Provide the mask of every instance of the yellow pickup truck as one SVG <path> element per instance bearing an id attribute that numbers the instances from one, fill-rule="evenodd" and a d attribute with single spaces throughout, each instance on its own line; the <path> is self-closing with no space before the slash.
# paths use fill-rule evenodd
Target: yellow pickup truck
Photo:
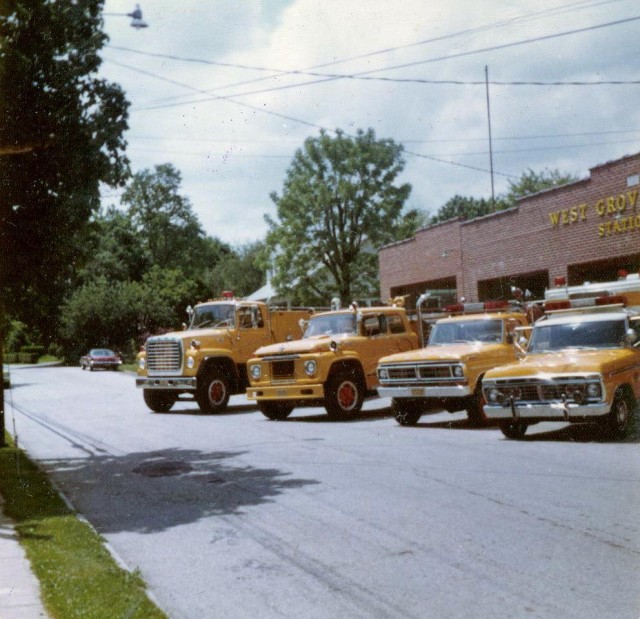
<path id="1" fill-rule="evenodd" d="M 436 409 L 452 412 L 466 409 L 469 419 L 478 424 L 484 421 L 481 378 L 491 368 L 513 362 L 517 358 L 514 343 L 516 330 L 529 324 L 524 312 L 514 311 L 508 302 L 491 302 L 467 304 L 445 309 L 454 315 L 437 319 L 431 327 L 427 347 L 415 351 L 382 357 L 378 365 L 379 395 L 392 398 L 392 408 L 397 422 L 402 425 L 415 425 L 424 413 Z"/>
<path id="2" fill-rule="evenodd" d="M 300 323 L 310 317 L 312 310 L 285 310 L 269 309 L 266 304 L 227 297 L 198 304 L 191 311 L 190 324 L 185 330 L 149 337 L 137 359 L 138 366 L 136 384 L 143 392 L 145 403 L 153 412 L 168 412 L 179 398 L 195 399 L 203 413 L 219 413 L 226 409 L 230 395 L 244 392 L 248 384 L 246 363 L 256 349 L 266 344 L 296 339 L 302 334 Z"/>
<path id="3" fill-rule="evenodd" d="M 640 398 L 640 307 L 628 307 L 628 295 L 607 295 L 590 300 L 576 293 L 575 300 L 554 300 L 547 304 L 545 316 L 534 323 L 524 357 L 517 363 L 501 366 L 487 372 L 483 379 L 485 414 L 489 419 L 498 421 L 503 434 L 510 439 L 522 439 L 529 426 L 542 421 L 593 422 L 600 424 L 608 436 L 619 439 L 626 437 L 635 426 Z"/>
<path id="4" fill-rule="evenodd" d="M 284 420 L 296 406 L 322 403 L 330 417 L 341 418 L 360 412 L 366 392 L 377 387 L 376 367 L 380 357 L 393 352 L 408 351 L 419 347 L 418 336 L 404 309 L 392 306 L 354 308 L 314 314 L 310 319 L 302 339 L 260 348 L 248 363 L 250 386 L 247 390 L 247 397 L 257 402 L 263 414 L 271 420 Z"/>

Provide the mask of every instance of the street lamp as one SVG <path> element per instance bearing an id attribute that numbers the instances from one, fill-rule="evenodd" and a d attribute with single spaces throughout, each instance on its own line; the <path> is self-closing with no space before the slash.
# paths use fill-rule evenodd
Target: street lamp
<path id="1" fill-rule="evenodd" d="M 137 29 L 145 28 L 149 25 L 143 20 L 141 8 L 140 10 L 140 4 L 136 4 L 136 8 L 132 12 L 128 13 L 103 13 L 103 15 L 108 16 L 125 16 L 133 18 L 132 19 L 130 26 Z"/>

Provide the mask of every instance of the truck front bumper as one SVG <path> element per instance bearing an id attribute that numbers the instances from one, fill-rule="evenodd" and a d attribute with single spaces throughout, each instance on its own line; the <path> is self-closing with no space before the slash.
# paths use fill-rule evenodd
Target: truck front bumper
<path id="1" fill-rule="evenodd" d="M 282 400 L 319 400 L 324 399 L 324 384 L 307 384 L 303 385 L 291 384 L 283 384 L 281 385 L 258 387 L 251 387 L 247 389 L 246 394 L 248 399 L 253 400 L 277 401 Z"/>
<path id="2" fill-rule="evenodd" d="M 189 391 L 196 391 L 196 377 L 136 377 L 136 387 L 146 389 L 168 390 Z"/>
<path id="3" fill-rule="evenodd" d="M 400 398 L 436 398 L 440 399 L 449 398 L 462 398 L 472 395 L 468 385 L 452 385 L 450 386 L 379 386 L 377 389 L 379 395 L 383 397 Z"/>
<path id="4" fill-rule="evenodd" d="M 484 405 L 484 414 L 488 419 L 497 420 L 511 420 L 562 421 L 577 420 L 592 417 L 601 417 L 609 413 L 610 405 L 605 402 L 593 404 L 580 405 L 573 403 L 554 402 L 540 403 L 515 403 L 504 406 Z"/>

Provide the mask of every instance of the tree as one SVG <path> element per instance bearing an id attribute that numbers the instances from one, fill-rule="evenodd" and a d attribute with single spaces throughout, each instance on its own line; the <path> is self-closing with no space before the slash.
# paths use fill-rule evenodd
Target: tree
<path id="1" fill-rule="evenodd" d="M 223 255 L 213 268 L 208 279 L 210 288 L 215 296 L 219 296 L 225 290 L 231 290 L 239 297 L 247 296 L 264 284 L 265 276 L 260 260 L 265 247 L 263 242 L 250 243 L 235 249 Z"/>
<path id="2" fill-rule="evenodd" d="M 156 266 L 145 273 L 141 281 L 111 281 L 104 277 L 97 277 L 77 289 L 64 303 L 61 314 L 61 330 L 67 349 L 72 357 L 76 357 L 89 347 L 102 346 L 116 348 L 126 352 L 132 352 L 132 348 L 138 345 L 146 333 L 153 333 L 163 329 L 176 329 L 186 317 L 185 309 L 202 291 L 197 283 L 185 277 L 181 269 L 162 269 Z"/>
<path id="3" fill-rule="evenodd" d="M 504 195 L 498 196 L 494 203 L 490 200 L 456 195 L 449 199 L 430 220 L 432 224 L 459 217 L 465 220 L 471 219 L 515 206 L 519 198 L 550 188 L 566 184 L 578 180 L 575 176 L 555 170 L 546 169 L 541 172 L 535 172 L 531 169 L 527 169 L 517 180 L 509 180 L 509 189 Z"/>
<path id="4" fill-rule="evenodd" d="M 430 220 L 431 224 L 449 220 L 454 218 L 471 219 L 491 213 L 494 209 L 490 200 L 455 195 L 446 202 Z M 503 201 L 498 199 L 495 210 L 502 210 L 506 206 Z"/>
<path id="5" fill-rule="evenodd" d="M 205 235 L 188 198 L 180 194 L 181 174 L 171 163 L 154 166 L 154 171 L 144 170 L 134 175 L 122 197 L 122 202 L 128 206 L 128 213 L 134 229 L 150 258 L 152 264 L 165 268 L 176 268 L 178 261 L 185 271 L 191 271 L 206 267 L 207 263 Z"/>
<path id="6" fill-rule="evenodd" d="M 403 148 L 389 139 L 377 140 L 373 130 L 365 131 L 359 130 L 354 138 L 339 130 L 333 138 L 324 130 L 316 138 L 308 138 L 296 153 L 287 172 L 282 194 L 272 193 L 271 197 L 277 208 L 277 219 L 266 217 L 269 228 L 267 242 L 274 259 L 274 283 L 279 291 L 303 303 L 326 301 L 337 294 L 345 304 L 357 295 L 377 290 L 377 247 L 395 240 L 411 228 L 407 223 L 416 220 L 416 212 L 403 214 L 403 206 L 411 191 L 410 184 L 395 184 L 405 166 L 401 155 Z"/>
<path id="7" fill-rule="evenodd" d="M 549 188 L 555 187 L 574 182 L 579 178 L 568 173 L 563 173 L 556 169 L 550 169 L 546 168 L 540 172 L 535 172 L 530 167 L 527 171 L 523 172 L 520 178 L 515 181 L 509 180 L 509 189 L 504 198 L 510 205 L 515 204 L 517 199 Z"/>
<path id="8" fill-rule="evenodd" d="M 127 127 L 127 103 L 121 88 L 96 76 L 101 60 L 98 54 L 107 39 L 101 28 L 101 0 L 89 0 L 79 3 L 72 0 L 46 1 L 6 0 L 0 4 L 0 153 L 0 265 L 0 284 L 6 304 L 13 316 L 39 328 L 49 337 L 56 329 L 57 309 L 65 292 L 74 280 L 75 269 L 83 253 L 84 230 L 91 215 L 99 207 L 99 184 L 120 185 L 128 171 L 123 134 Z"/>

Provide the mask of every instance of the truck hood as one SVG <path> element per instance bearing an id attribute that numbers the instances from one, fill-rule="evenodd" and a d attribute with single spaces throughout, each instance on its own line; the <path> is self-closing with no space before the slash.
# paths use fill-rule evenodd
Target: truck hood
<path id="1" fill-rule="evenodd" d="M 452 361 L 466 362 L 471 361 L 481 356 L 485 359 L 494 356 L 499 356 L 504 355 L 505 344 L 462 343 L 443 346 L 428 346 L 424 348 L 407 352 L 398 353 L 381 358 L 379 363 L 418 363 Z"/>
<path id="2" fill-rule="evenodd" d="M 177 339 L 183 341 L 187 346 L 192 340 L 207 341 L 213 338 L 219 338 L 228 336 L 229 329 L 224 327 L 222 328 L 211 329 L 203 328 L 171 332 L 164 334 L 151 336 L 147 339 L 157 340 L 172 339 Z"/>
<path id="3" fill-rule="evenodd" d="M 318 335 L 298 340 L 273 344 L 261 347 L 256 351 L 255 356 L 261 357 L 268 356 L 303 354 L 326 352 L 331 350 L 330 345 L 333 340 L 340 345 L 345 340 L 346 336 L 336 336 Z"/>
<path id="4" fill-rule="evenodd" d="M 567 350 L 559 352 L 549 353 L 529 354 L 517 363 L 495 368 L 486 373 L 486 378 L 521 377 L 543 374 L 599 373 L 605 375 L 630 366 L 640 364 L 640 355 L 636 352 L 627 348 L 606 350 Z"/>

